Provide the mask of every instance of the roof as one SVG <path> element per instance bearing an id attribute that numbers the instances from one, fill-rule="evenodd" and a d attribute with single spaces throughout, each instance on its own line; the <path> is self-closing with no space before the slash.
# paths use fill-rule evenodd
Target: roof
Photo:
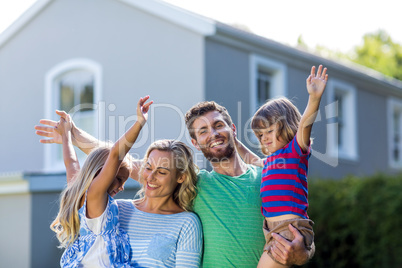
<path id="1" fill-rule="evenodd" d="M 202 16 L 180 8 L 159 0 L 113 0 L 118 1 L 148 13 L 167 20 L 177 25 L 202 35 L 206 36 L 215 34 L 216 29 L 214 20 Z M 0 47 L 1 47 L 31 21 L 43 10 L 55 0 L 38 0 L 28 9 L 13 23 L 0 35 Z"/>

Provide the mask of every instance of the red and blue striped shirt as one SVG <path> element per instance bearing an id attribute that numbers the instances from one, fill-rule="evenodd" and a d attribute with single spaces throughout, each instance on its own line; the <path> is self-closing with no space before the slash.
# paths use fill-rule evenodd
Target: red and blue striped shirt
<path id="1" fill-rule="evenodd" d="M 264 162 L 264 167 L 262 173 L 262 178 L 260 196 L 262 199 L 262 214 L 266 217 L 273 217 L 288 214 L 292 214 L 300 216 L 307 219 L 308 199 L 307 175 L 308 171 L 308 160 L 311 154 L 311 148 L 309 147 L 306 153 L 303 152 L 296 139 L 296 136 L 285 146 L 274 153 L 268 156 Z"/>

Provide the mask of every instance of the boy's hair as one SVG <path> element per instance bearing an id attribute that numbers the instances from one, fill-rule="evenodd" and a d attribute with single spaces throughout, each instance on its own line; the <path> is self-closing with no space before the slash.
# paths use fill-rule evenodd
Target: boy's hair
<path id="1" fill-rule="evenodd" d="M 268 101 L 263 105 L 259 108 L 252 118 L 251 127 L 258 137 L 257 133 L 261 130 L 269 127 L 274 124 L 277 124 L 278 130 L 277 134 L 277 138 L 281 137 L 287 144 L 293 139 L 296 134 L 301 119 L 301 115 L 299 111 L 295 105 L 288 99 L 284 97 L 280 97 L 282 98 L 272 99 Z M 270 154 L 262 147 L 262 152 L 267 155 Z"/>
<path id="2" fill-rule="evenodd" d="M 163 139 L 153 142 L 148 148 L 143 161 L 143 164 L 140 170 L 139 176 L 139 180 L 141 187 L 137 194 L 142 201 L 145 197 L 144 180 L 142 175 L 149 156 L 153 150 L 157 150 L 171 153 L 174 162 L 174 166 L 176 169 L 177 178 L 183 175 L 185 176 L 184 181 L 177 186 L 173 193 L 173 199 L 180 207 L 186 211 L 192 211 L 193 202 L 197 194 L 196 190 L 197 176 L 198 168 L 193 161 L 193 152 L 187 145 L 180 141 Z"/>
<path id="3" fill-rule="evenodd" d="M 230 116 L 225 107 L 220 105 L 213 101 L 202 101 L 204 102 L 200 102 L 192 107 L 185 115 L 185 122 L 191 138 L 196 139 L 194 131 L 192 127 L 193 122 L 198 118 L 209 112 L 214 111 L 216 111 L 220 113 L 225 121 L 229 126 L 232 126 L 232 120 Z"/>
<path id="4" fill-rule="evenodd" d="M 61 194 L 60 199 L 60 208 L 57 216 L 50 226 L 51 229 L 55 232 L 60 243 L 60 248 L 66 248 L 72 244 L 78 237 L 80 228 L 80 221 L 78 211 L 80 207 L 81 200 L 90 186 L 93 180 L 99 173 L 103 167 L 109 155 L 111 148 L 108 144 L 92 151 L 88 156 L 82 167 L 74 179 Z M 130 164 L 125 158 L 119 167 L 125 167 L 129 169 Z"/>

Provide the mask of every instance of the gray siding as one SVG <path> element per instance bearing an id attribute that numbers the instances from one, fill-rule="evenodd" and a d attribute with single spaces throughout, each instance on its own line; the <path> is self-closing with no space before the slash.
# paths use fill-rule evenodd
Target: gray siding
<path id="1" fill-rule="evenodd" d="M 179 113 L 172 108 L 162 108 L 155 105 L 148 126 L 154 132 L 137 151 L 142 155 L 152 139 L 175 138 L 184 139 L 180 134 L 185 127 L 180 116 L 194 103 L 204 98 L 204 70 L 203 65 L 204 41 L 201 35 L 162 19 L 136 9 L 119 1 L 109 0 L 58 0 L 52 2 L 18 33 L 0 48 L 0 94 L 2 95 L 0 109 L 0 122 L 4 126 L 19 130 L 11 134 L 1 133 L 0 172 L 19 171 L 41 171 L 44 166 L 44 146 L 38 143 L 38 138 L 34 133 L 33 127 L 45 114 L 44 80 L 46 72 L 61 62 L 76 58 L 85 58 L 99 63 L 103 68 L 102 87 L 102 100 L 106 102 L 106 108 L 110 104 L 115 104 L 117 108 L 113 111 L 105 110 L 106 127 L 105 138 L 115 140 L 125 130 L 124 126 L 118 126 L 118 116 L 126 119 L 135 114 L 136 104 L 139 97 L 148 94 L 159 105 L 168 104 L 178 109 Z M 23 138 L 17 133 L 24 133 Z M 114 116 L 115 121 L 108 120 Z M 116 122 L 113 126 L 110 122 Z"/>

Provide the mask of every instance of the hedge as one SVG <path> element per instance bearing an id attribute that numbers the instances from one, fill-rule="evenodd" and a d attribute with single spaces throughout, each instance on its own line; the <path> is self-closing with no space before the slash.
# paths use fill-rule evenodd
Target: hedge
<path id="1" fill-rule="evenodd" d="M 402 267 L 402 175 L 394 176 L 380 174 L 365 178 L 349 177 L 339 180 L 331 180 L 309 179 L 309 216 L 315 223 L 314 227 L 315 235 L 316 253 L 312 260 L 302 267 L 320 267 L 337 268 L 352 267 L 356 268 L 367 267 Z"/>

